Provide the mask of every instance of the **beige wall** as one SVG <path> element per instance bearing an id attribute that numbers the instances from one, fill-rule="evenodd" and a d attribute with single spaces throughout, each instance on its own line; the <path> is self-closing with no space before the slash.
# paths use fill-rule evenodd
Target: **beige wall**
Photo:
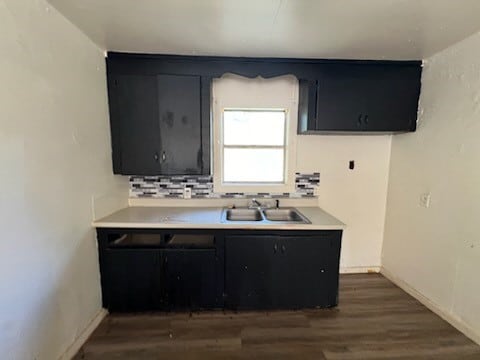
<path id="1" fill-rule="evenodd" d="M 114 178 L 111 169 L 110 146 L 103 52 L 43 0 L 0 0 L 0 281 L 0 357 L 4 359 L 57 359 L 101 309 L 98 262 L 94 232 L 90 225 L 95 210 L 100 215 L 126 204 L 126 179 Z"/>
<path id="2" fill-rule="evenodd" d="M 418 132 L 394 137 L 392 143 L 390 178 L 382 264 L 387 272 L 416 292 L 464 330 L 467 334 L 480 341 L 480 284 L 478 276 L 480 272 L 480 238 L 477 227 L 480 217 L 480 34 L 477 34 L 426 60 L 423 75 Z M 425 193 L 431 193 L 430 208 L 420 206 L 420 196 Z"/>
<path id="3" fill-rule="evenodd" d="M 391 136 L 314 136 L 307 135 L 297 137 L 297 171 L 303 172 L 320 171 L 320 185 L 318 189 L 319 199 L 319 206 L 336 217 L 347 225 L 342 241 L 341 264 L 341 272 L 353 272 L 373 270 L 378 270 L 381 262 L 380 258 L 383 238 L 386 200 L 390 154 Z M 349 170 L 349 160 L 355 160 L 355 170 Z"/>

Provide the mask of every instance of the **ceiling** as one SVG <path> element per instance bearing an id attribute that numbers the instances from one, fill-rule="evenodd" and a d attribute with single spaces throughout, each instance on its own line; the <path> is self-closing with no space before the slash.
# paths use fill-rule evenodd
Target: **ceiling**
<path id="1" fill-rule="evenodd" d="M 424 59 L 480 30 L 480 0 L 80 0 L 47 0 L 102 48 L 117 51 L 173 54 L 278 57 L 385 59 Z"/>

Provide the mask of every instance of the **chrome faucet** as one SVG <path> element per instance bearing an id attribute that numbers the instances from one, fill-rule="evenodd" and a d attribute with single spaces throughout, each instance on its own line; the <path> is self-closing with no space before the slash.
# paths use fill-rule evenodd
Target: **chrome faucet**
<path id="1" fill-rule="evenodd" d="M 256 208 L 260 209 L 262 208 L 262 204 L 254 198 L 252 200 L 251 198 L 251 203 L 249 207 L 250 208 Z"/>

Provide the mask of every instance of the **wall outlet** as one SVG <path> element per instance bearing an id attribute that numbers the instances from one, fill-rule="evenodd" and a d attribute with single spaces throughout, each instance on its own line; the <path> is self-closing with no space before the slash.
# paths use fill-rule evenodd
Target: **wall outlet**
<path id="1" fill-rule="evenodd" d="M 185 187 L 183 193 L 184 200 L 185 199 L 191 199 L 192 193 L 192 189 L 189 187 Z"/>
<path id="2" fill-rule="evenodd" d="M 423 193 L 425 194 L 421 194 L 420 199 L 420 206 L 424 207 L 425 208 L 429 208 L 430 205 L 431 193 Z"/>

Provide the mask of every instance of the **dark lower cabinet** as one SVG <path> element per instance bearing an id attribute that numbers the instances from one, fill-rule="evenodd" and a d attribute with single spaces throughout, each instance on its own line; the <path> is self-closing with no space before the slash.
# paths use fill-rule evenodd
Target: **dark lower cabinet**
<path id="1" fill-rule="evenodd" d="M 328 307 L 338 305 L 339 262 L 342 230 L 316 231 L 280 231 L 224 230 L 183 232 L 179 230 L 97 229 L 98 234 L 103 305 L 111 312 L 121 312 L 193 310 L 221 308 L 238 309 L 286 309 Z"/>
<path id="2" fill-rule="evenodd" d="M 104 304 L 111 311 L 137 311 L 160 310 L 163 306 L 162 296 L 161 265 L 161 252 L 157 250 L 138 249 L 108 249 L 103 256 L 104 264 L 102 271 L 102 291 L 104 298 Z"/>
<path id="3" fill-rule="evenodd" d="M 336 303 L 330 299 L 328 288 L 330 282 L 336 280 L 331 278 L 340 270 L 329 262 L 331 256 L 336 256 L 335 251 L 335 243 L 332 242 L 331 236 L 308 237 L 283 237 L 279 238 L 279 242 L 280 252 L 277 256 L 279 266 L 275 275 L 278 279 L 278 285 L 276 289 L 277 300 L 275 305 L 279 308 L 293 308 L 304 307 L 308 308 L 315 307 L 326 307 L 336 305 Z"/>
<path id="4" fill-rule="evenodd" d="M 225 271 L 225 292 L 226 296 L 225 301 L 227 307 L 236 309 L 241 308 L 251 309 L 260 308 L 272 308 L 277 300 L 274 297 L 278 283 L 278 279 L 275 274 L 279 267 L 279 263 L 278 259 L 275 255 L 278 250 L 277 238 L 273 236 L 240 236 L 227 236 L 225 239 L 225 258 L 226 262 Z"/>
<path id="5" fill-rule="evenodd" d="M 198 250 L 188 249 L 190 250 L 163 250 L 163 256 L 164 276 L 165 280 L 164 287 L 164 304 L 167 309 L 189 309 L 193 310 L 205 308 L 211 308 L 215 307 L 216 296 L 215 279 L 215 249 Z"/>
<path id="6" fill-rule="evenodd" d="M 316 307 L 327 307 L 337 305 L 338 280 L 340 245 L 340 235 L 335 232 L 327 232 L 321 235 L 311 236 L 252 236 L 248 235 L 230 236 L 225 237 L 226 289 L 226 306 L 236 309 L 245 309 L 268 308 L 286 309 Z"/>
<path id="7" fill-rule="evenodd" d="M 196 310 L 204 308 L 214 308 L 216 300 L 215 249 L 133 249 L 107 249 L 103 255 L 104 267 L 102 271 L 102 284 L 104 300 L 104 304 L 110 311 L 121 312 L 131 311 L 174 310 L 181 309 Z"/>

